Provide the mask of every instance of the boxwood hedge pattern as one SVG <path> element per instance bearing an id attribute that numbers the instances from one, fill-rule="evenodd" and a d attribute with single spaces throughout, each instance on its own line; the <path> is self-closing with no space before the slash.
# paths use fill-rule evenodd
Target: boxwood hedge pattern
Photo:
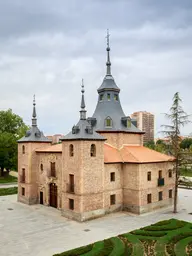
<path id="1" fill-rule="evenodd" d="M 174 219 L 171 219 L 158 222 L 149 226 L 127 233 L 101 241 L 65 252 L 58 254 L 53 255 L 56 256 L 120 256 L 124 255 L 129 256 L 154 256 L 152 255 L 161 256 L 165 255 L 178 256 L 192 256 L 192 223 Z"/>

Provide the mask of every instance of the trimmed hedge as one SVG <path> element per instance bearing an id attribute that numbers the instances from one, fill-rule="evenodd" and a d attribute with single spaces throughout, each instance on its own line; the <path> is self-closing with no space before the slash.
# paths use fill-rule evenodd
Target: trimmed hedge
<path id="1" fill-rule="evenodd" d="M 11 187 L 9 188 L 0 188 L 0 196 L 4 196 L 8 195 L 17 194 L 18 192 L 18 188 L 16 187 Z"/>
<path id="2" fill-rule="evenodd" d="M 93 244 L 89 244 L 91 245 L 84 246 L 74 249 L 73 249 L 69 251 L 57 254 L 52 255 L 54 256 L 76 256 L 81 255 L 88 252 L 92 250 Z"/>
<path id="3" fill-rule="evenodd" d="M 186 247 L 188 246 L 189 251 L 188 256 L 192 254 L 191 246 L 192 238 L 192 224 L 190 223 L 174 219 L 169 219 L 171 220 L 162 221 L 144 228 L 132 231 L 131 233 L 127 233 L 101 241 L 82 247 L 59 254 L 55 254 L 54 256 L 126 256 L 133 256 L 154 255 L 159 256 L 166 255 L 166 250 L 169 255 L 176 256 L 186 256 Z M 151 228 L 156 230 L 150 230 Z"/>

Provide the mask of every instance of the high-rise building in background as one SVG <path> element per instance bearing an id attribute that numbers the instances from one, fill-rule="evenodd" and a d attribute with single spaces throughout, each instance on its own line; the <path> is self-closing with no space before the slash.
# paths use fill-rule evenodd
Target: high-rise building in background
<path id="1" fill-rule="evenodd" d="M 139 129 L 145 132 L 143 140 L 144 143 L 149 141 L 154 140 L 154 115 L 148 112 L 144 111 L 138 111 L 140 112 L 135 112 L 131 115 L 132 121 Z"/>

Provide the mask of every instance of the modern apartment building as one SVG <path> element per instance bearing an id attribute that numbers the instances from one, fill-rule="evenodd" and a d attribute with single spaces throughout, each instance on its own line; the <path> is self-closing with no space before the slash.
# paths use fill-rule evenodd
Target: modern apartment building
<path id="1" fill-rule="evenodd" d="M 133 121 L 136 121 L 137 128 L 138 128 L 144 132 L 145 132 L 143 139 L 143 141 L 144 143 L 149 141 L 154 140 L 154 115 L 148 112 L 144 111 L 140 111 L 139 112 L 135 112 L 131 115 L 131 119 L 132 117 Z"/>

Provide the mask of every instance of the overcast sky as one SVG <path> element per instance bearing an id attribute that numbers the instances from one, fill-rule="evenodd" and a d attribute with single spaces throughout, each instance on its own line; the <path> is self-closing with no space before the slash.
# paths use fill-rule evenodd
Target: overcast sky
<path id="1" fill-rule="evenodd" d="M 39 128 L 47 135 L 58 133 L 67 134 L 79 118 L 81 81 L 84 77 L 87 116 L 92 116 L 96 106 L 97 98 L 97 89 L 101 84 L 106 71 L 106 28 L 110 29 L 110 36 L 112 72 L 117 84 L 121 89 L 120 97 L 124 112 L 128 115 L 135 111 L 145 110 L 155 114 L 156 137 L 160 137 L 160 125 L 167 123 L 162 113 L 168 112 L 171 106 L 174 93 L 178 91 L 183 101 L 183 108 L 188 114 L 192 114 L 192 0 L 80 0 L 32 0 L 0 0 L 0 110 L 11 108 L 14 112 L 22 117 L 27 124 L 31 124 L 32 104 L 33 94 L 36 94 L 38 122 Z M 191 124 L 182 129 L 182 134 L 186 135 L 192 132 Z"/>

